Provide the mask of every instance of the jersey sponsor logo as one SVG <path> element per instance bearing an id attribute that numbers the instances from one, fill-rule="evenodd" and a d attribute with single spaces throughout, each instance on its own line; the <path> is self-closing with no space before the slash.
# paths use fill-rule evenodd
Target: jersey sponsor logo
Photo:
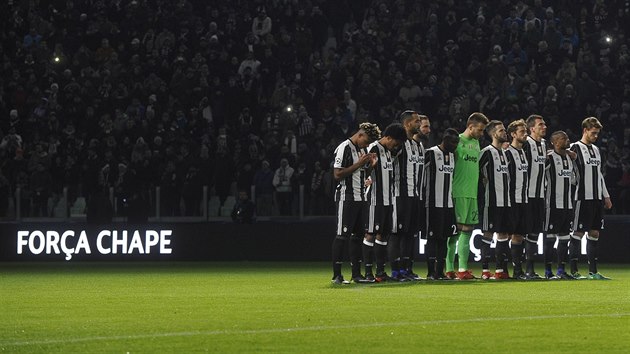
<path id="1" fill-rule="evenodd" d="M 335 160 L 335 164 L 337 165 L 341 164 L 342 160 L 340 157 L 337 157 Z"/>
<path id="2" fill-rule="evenodd" d="M 438 171 L 448 173 L 453 173 L 454 169 L 452 166 L 440 166 L 440 169 L 439 167 Z"/>
<path id="3" fill-rule="evenodd" d="M 570 177 L 572 173 L 572 171 L 570 170 L 560 170 L 557 175 L 560 177 Z"/>
<path id="4" fill-rule="evenodd" d="M 518 171 L 523 171 L 528 169 L 528 165 L 526 164 L 521 164 L 517 166 Z"/>
<path id="5" fill-rule="evenodd" d="M 544 163 L 546 159 L 545 157 L 540 156 L 533 158 L 533 162 L 538 163 Z"/>
<path id="6" fill-rule="evenodd" d="M 424 163 L 424 159 L 423 156 L 409 156 L 408 161 L 410 163 L 415 163 L 422 164 Z"/>
<path id="7" fill-rule="evenodd" d="M 465 156 L 463 160 L 465 161 L 476 162 L 477 162 L 478 158 L 474 156 L 466 155 Z"/>
<path id="8" fill-rule="evenodd" d="M 589 159 L 585 161 L 585 164 L 589 165 L 593 165 L 598 166 L 601 164 L 601 161 L 598 159 L 589 158 Z"/>
<path id="9" fill-rule="evenodd" d="M 383 166 L 383 169 L 388 170 L 392 170 L 393 168 L 393 163 L 389 161 L 385 162 L 384 162 L 382 166 Z"/>
<path id="10" fill-rule="evenodd" d="M 496 172 L 501 173 L 508 173 L 508 167 L 506 166 L 498 166 L 496 170 Z"/>

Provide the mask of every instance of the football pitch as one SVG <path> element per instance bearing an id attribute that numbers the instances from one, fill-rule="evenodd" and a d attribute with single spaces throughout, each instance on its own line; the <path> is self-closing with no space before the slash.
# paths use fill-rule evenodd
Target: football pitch
<path id="1" fill-rule="evenodd" d="M 331 271 L 328 263 L 0 263 L 0 353 L 179 353 L 198 352 L 387 353 L 519 352 L 630 353 L 630 265 L 601 265 L 600 270 L 612 281 L 445 281 L 336 286 L 330 284 Z"/>

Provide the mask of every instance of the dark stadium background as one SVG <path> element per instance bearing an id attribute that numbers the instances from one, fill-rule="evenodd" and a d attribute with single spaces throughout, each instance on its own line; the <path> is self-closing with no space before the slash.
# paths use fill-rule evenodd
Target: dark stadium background
<path id="1" fill-rule="evenodd" d="M 1 48 L 0 83 L 0 210 L 3 259 L 15 257 L 15 228 L 64 228 L 98 224 L 113 228 L 151 224 L 186 230 L 186 237 L 224 240 L 227 233 L 240 241 L 220 248 L 221 241 L 199 243 L 207 260 L 226 254 L 213 250 L 281 242 L 280 259 L 301 246 L 322 250 L 311 256 L 297 252 L 296 258 L 317 259 L 332 238 L 332 151 L 360 122 L 371 121 L 384 127 L 407 108 L 429 115 L 432 125 L 431 144 L 447 126 L 461 129 L 469 113 L 476 111 L 506 122 L 540 113 L 549 125 L 548 134 L 562 128 L 574 142 L 579 137 L 581 119 L 595 115 L 605 125 L 598 143 L 603 155 L 606 183 L 614 201 L 601 246 L 615 252 L 616 237 L 623 235 L 630 211 L 630 51 L 628 47 L 629 1 L 450 1 L 352 1 L 348 0 L 276 1 L 107 1 L 10 1 L 0 3 Z M 280 208 L 271 178 L 284 157 L 294 169 L 287 209 Z M 258 221 L 253 225 L 232 224 L 231 215 L 242 189 L 256 202 Z"/>

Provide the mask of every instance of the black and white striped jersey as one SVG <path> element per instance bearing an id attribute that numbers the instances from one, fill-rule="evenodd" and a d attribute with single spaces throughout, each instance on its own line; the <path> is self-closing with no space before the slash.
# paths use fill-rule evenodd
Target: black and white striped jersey
<path id="1" fill-rule="evenodd" d="M 484 192 L 484 205 L 495 207 L 511 207 L 509 192 L 509 180 L 508 161 L 503 150 L 490 145 L 481 150 L 480 165 L 480 173 L 483 178 L 484 182 L 483 188 Z"/>
<path id="2" fill-rule="evenodd" d="M 421 186 L 424 163 L 425 150 L 422 144 L 412 139 L 407 139 L 396 156 L 394 163 L 395 167 L 395 196 L 418 197 L 423 200 L 423 190 Z"/>
<path id="3" fill-rule="evenodd" d="M 512 204 L 526 204 L 528 201 L 528 163 L 523 149 L 517 149 L 511 145 L 506 149 L 505 153 L 508 160 L 508 168 L 510 181 L 509 185 L 510 185 L 509 191 Z"/>
<path id="4" fill-rule="evenodd" d="M 335 201 L 366 201 L 365 194 L 365 179 L 367 178 L 365 168 L 361 167 L 353 172 L 353 173 L 340 180 L 336 188 L 335 196 L 334 197 Z M 336 148 L 334 154 L 335 154 L 333 168 L 346 168 L 351 166 L 359 160 L 359 157 L 367 152 L 365 149 L 362 149 L 353 144 L 351 140 L 347 139 Z"/>
<path id="5" fill-rule="evenodd" d="M 543 139 L 539 142 L 535 140 L 529 135 L 526 142 L 523 147 L 528 163 L 528 171 L 529 175 L 528 188 L 528 198 L 545 198 L 545 164 L 547 153 L 547 145 L 545 139 Z"/>
<path id="6" fill-rule="evenodd" d="M 577 157 L 575 161 L 577 181 L 575 196 L 575 200 L 601 200 L 605 197 L 609 197 L 601 170 L 602 159 L 598 147 L 592 144 L 587 144 L 580 141 L 571 144 L 571 150 L 577 153 Z"/>
<path id="7" fill-rule="evenodd" d="M 567 154 L 561 155 L 554 151 L 549 154 L 546 164 L 546 178 L 547 188 L 546 199 L 549 207 L 556 209 L 573 209 L 573 186 L 576 182 L 576 175 L 573 161 Z"/>
<path id="8" fill-rule="evenodd" d="M 376 153 L 378 160 L 376 165 L 373 169 L 370 176 L 372 182 L 367 191 L 368 196 L 367 198 L 371 206 L 372 205 L 379 205 L 388 206 L 393 204 L 394 194 L 394 178 L 393 157 L 390 151 L 377 141 L 376 141 L 368 146 L 368 153 Z"/>
<path id="9" fill-rule="evenodd" d="M 423 182 L 425 203 L 426 207 L 453 208 L 452 187 L 452 182 L 455 163 L 455 158 L 453 153 L 444 154 L 438 145 L 426 150 L 423 177 Z"/>

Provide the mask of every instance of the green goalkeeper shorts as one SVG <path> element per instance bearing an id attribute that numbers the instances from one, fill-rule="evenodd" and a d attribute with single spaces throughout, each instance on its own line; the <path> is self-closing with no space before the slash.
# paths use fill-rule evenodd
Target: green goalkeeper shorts
<path id="1" fill-rule="evenodd" d="M 454 203 L 456 219 L 457 224 L 470 225 L 477 225 L 479 221 L 478 212 L 478 206 L 476 198 L 459 197 L 454 199 Z"/>

